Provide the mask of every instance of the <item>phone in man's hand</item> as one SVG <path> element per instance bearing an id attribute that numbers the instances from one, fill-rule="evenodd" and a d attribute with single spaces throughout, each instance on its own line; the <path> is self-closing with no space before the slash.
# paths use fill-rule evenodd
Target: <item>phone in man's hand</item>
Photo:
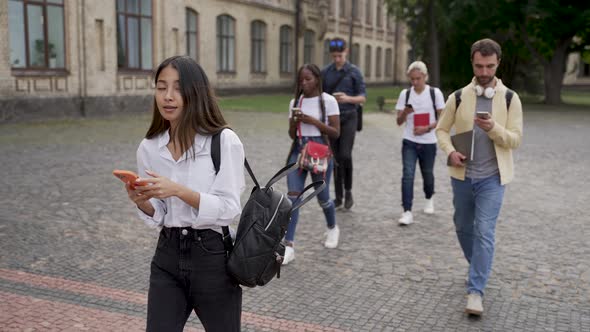
<path id="1" fill-rule="evenodd" d="M 477 113 L 476 111 L 476 116 L 481 119 L 486 119 L 486 120 L 490 118 L 491 116 L 489 112 L 483 111 L 478 111 Z"/>
<path id="2" fill-rule="evenodd" d="M 412 104 L 405 104 L 405 107 L 413 109 L 411 108 L 413 108 Z"/>

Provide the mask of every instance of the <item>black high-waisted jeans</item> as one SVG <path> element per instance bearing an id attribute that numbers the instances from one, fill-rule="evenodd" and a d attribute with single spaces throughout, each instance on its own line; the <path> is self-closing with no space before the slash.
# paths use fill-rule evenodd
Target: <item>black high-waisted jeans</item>
<path id="1" fill-rule="evenodd" d="M 226 270 L 226 257 L 221 234 L 211 230 L 196 230 L 189 228 L 163 228 L 160 234 L 156 251 L 152 261 L 148 299 L 147 331 L 183 331 L 184 326 L 190 315 L 191 311 L 195 311 L 206 331 L 240 331 L 242 289 L 228 274 Z"/>

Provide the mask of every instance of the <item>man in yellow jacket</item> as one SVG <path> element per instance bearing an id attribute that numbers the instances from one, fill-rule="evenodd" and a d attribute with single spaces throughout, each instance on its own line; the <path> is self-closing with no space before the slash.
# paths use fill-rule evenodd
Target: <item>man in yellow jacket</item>
<path id="1" fill-rule="evenodd" d="M 491 39 L 483 39 L 474 43 L 471 48 L 471 59 L 474 75 L 471 83 L 450 95 L 438 123 L 435 131 L 440 148 L 448 157 L 449 170 L 453 192 L 454 220 L 457 236 L 465 257 L 469 264 L 467 288 L 468 297 L 465 311 L 470 314 L 481 315 L 483 311 L 482 298 L 491 270 L 494 253 L 496 222 L 501 209 L 505 187 L 513 178 L 513 162 L 512 151 L 521 144 L 523 122 L 521 102 L 518 95 L 504 85 L 495 75 L 501 59 L 501 46 Z M 452 144 L 450 131 L 453 126 L 457 134 L 473 131 L 471 156 L 458 152 Z"/>

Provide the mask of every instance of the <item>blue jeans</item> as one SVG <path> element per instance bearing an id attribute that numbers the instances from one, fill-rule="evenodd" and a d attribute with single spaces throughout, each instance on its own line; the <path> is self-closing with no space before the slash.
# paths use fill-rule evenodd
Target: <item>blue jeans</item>
<path id="1" fill-rule="evenodd" d="M 423 180 L 423 188 L 426 198 L 429 199 L 434 195 L 434 175 L 433 170 L 436 154 L 436 143 L 430 144 L 421 144 L 405 139 L 402 141 L 402 159 L 403 165 L 402 188 L 402 205 L 405 211 L 411 211 L 412 207 L 414 188 L 414 182 L 416 163 L 418 160 Z"/>
<path id="2" fill-rule="evenodd" d="M 467 178 L 463 181 L 451 178 L 451 183 L 453 191 L 454 220 L 457 236 L 465 257 L 470 265 L 467 292 L 483 295 L 483 290 L 487 283 L 491 271 L 495 245 L 495 226 L 501 209 L 505 188 L 500 182 L 499 174 L 487 178 L 474 180 Z"/>
<path id="3" fill-rule="evenodd" d="M 322 173 L 316 174 L 310 173 L 313 181 L 325 180 L 326 184 L 325 188 L 321 191 L 317 197 L 318 202 L 323 210 L 328 228 L 332 228 L 336 226 L 335 213 L 335 207 L 333 202 L 330 198 L 329 188 L 331 175 L 333 168 L 333 159 L 328 163 L 328 168 L 325 174 L 325 179 Z M 298 202 L 297 198 L 297 194 L 302 192 L 305 186 L 305 181 L 309 172 L 298 168 L 287 175 L 288 195 L 294 206 Z M 325 144 L 321 137 L 304 137 L 300 146 L 297 140 L 288 158 L 288 163 L 296 162 L 299 152 L 302 147 L 309 140 L 311 140 Z M 285 237 L 286 242 L 293 242 L 299 215 L 299 209 L 292 212 L 290 220 Z"/>

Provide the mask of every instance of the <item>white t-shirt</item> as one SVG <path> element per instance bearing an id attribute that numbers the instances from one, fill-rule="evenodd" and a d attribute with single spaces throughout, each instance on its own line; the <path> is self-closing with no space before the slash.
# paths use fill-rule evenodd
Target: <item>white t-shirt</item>
<path id="1" fill-rule="evenodd" d="M 414 126 L 414 114 L 426 113 L 430 114 L 429 118 L 430 124 L 436 123 L 436 119 L 432 101 L 430 94 L 430 86 L 426 85 L 423 91 L 419 95 L 412 86 L 408 104 L 412 104 L 414 112 L 407 115 L 403 138 L 421 144 L 430 144 L 437 143 L 437 139 L 433 130 L 422 135 L 415 136 L 413 132 Z M 442 92 L 438 88 L 434 88 L 435 92 L 435 103 L 436 109 L 444 109 L 445 103 Z M 396 110 L 401 111 L 405 108 L 406 92 L 407 94 L 408 89 L 404 89 L 400 94 L 396 106 Z"/>
<path id="2" fill-rule="evenodd" d="M 311 116 L 321 121 L 322 119 L 321 107 L 320 105 L 319 96 L 315 97 L 307 98 L 302 97 L 297 106 L 294 106 L 295 99 L 291 99 L 289 106 L 289 120 L 292 116 L 292 107 L 300 107 L 302 112 L 306 115 Z M 324 92 L 322 94 L 324 102 L 326 114 L 326 124 L 328 124 L 328 117 L 334 115 L 339 115 L 340 113 L 337 101 L 333 96 Z M 318 136 L 322 136 L 322 134 L 316 126 L 304 123 L 301 122 L 301 135 L 311 137 Z"/>

